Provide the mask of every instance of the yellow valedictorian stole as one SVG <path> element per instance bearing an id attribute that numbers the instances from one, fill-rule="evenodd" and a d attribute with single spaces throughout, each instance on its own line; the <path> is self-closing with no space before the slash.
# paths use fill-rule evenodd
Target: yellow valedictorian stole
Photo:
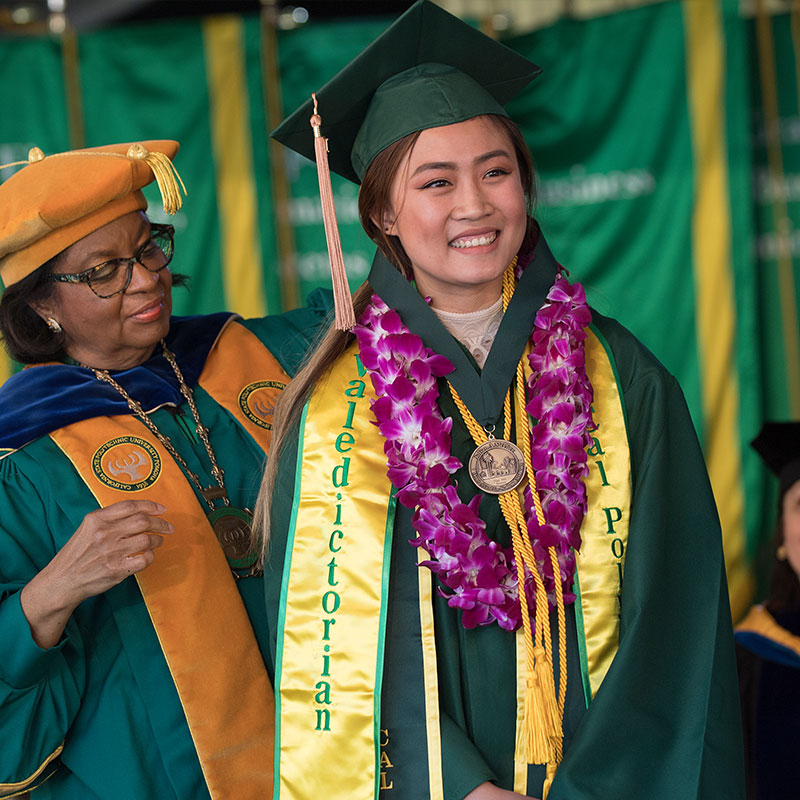
<path id="1" fill-rule="evenodd" d="M 165 538 L 153 563 L 136 577 L 181 701 L 212 799 L 255 800 L 270 793 L 272 780 L 274 699 L 272 689 L 249 621 L 227 561 L 191 484 L 158 439 L 137 419 L 129 415 L 86 419 L 49 434 L 73 465 L 102 507 L 124 499 L 150 499 L 170 506 L 164 517 L 174 525 L 175 533 Z M 229 322 L 220 334 L 204 366 L 198 384 L 239 421 L 266 453 L 269 445 L 272 400 L 268 398 L 288 383 L 288 376 L 256 336 L 235 322 Z M 227 657 L 221 655 L 220 644 L 224 643 Z"/>
<path id="2" fill-rule="evenodd" d="M 386 745 L 391 733 L 381 722 L 383 713 L 398 700 L 394 691 L 383 693 L 388 599 L 402 565 L 391 562 L 395 501 L 386 471 L 384 440 L 373 422 L 370 406 L 373 390 L 354 345 L 315 388 L 302 416 L 294 499 L 284 564 L 276 664 L 276 767 L 275 798 L 290 800 L 313 797 L 336 799 L 376 797 L 382 789 L 392 796 Z M 611 356 L 600 337 L 590 329 L 586 344 L 587 373 L 595 389 L 593 442 L 589 450 L 588 509 L 581 528 L 582 543 L 575 582 L 578 637 L 585 698 L 588 705 L 610 666 L 619 643 L 619 598 L 623 576 L 631 497 L 630 459 L 623 406 Z M 414 632 L 392 629 L 391 638 L 405 635 L 403 675 L 409 682 L 415 679 L 421 714 L 405 728 L 405 739 L 418 736 L 419 748 L 413 772 L 424 776 L 424 784 L 396 796 L 442 799 L 441 739 L 430 572 L 419 569 Z M 518 631 L 518 726 L 520 722 L 526 674 L 522 631 Z M 526 793 L 527 765 L 518 765 L 514 791 Z M 409 677 L 418 663 L 417 678 Z"/>

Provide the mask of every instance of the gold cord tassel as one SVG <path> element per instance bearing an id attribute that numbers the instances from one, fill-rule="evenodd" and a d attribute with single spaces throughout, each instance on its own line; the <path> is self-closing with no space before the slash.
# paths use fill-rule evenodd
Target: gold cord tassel
<path id="1" fill-rule="evenodd" d="M 181 188 L 186 196 L 186 189 L 177 170 L 169 157 L 162 152 L 149 152 L 142 144 L 134 144 L 129 149 L 127 155 L 132 158 L 138 158 L 144 160 L 152 170 L 161 194 L 164 209 L 167 214 L 174 215 L 182 206 Z"/>
<path id="2" fill-rule="evenodd" d="M 547 658 L 544 648 L 540 646 L 535 648 L 535 662 L 532 673 L 526 677 L 526 723 L 519 728 L 516 746 L 524 762 L 534 764 L 547 764 L 553 762 L 555 749 L 554 740 L 560 736 L 560 721 L 556 702 L 551 659 Z"/>
<path id="3" fill-rule="evenodd" d="M 520 602 L 527 655 L 523 723 L 519 725 L 516 743 L 516 757 L 522 762 L 540 764 L 557 763 L 560 751 L 562 715 L 556 696 L 551 650 L 548 646 L 550 636 L 547 595 L 533 555 L 521 506 L 512 495 L 513 491 L 499 496 L 501 508 L 512 532 L 512 543 L 517 569 Z M 535 630 L 531 630 L 530 617 L 524 581 L 525 567 L 532 576 L 536 590 Z"/>
<path id="4" fill-rule="evenodd" d="M 310 120 L 314 135 L 315 152 L 324 226 L 331 270 L 335 309 L 335 329 L 346 331 L 352 329 L 356 323 L 345 267 L 336 217 L 328 160 L 328 141 L 321 133 L 321 118 L 318 112 L 317 98 L 315 92 L 312 96 L 314 104 L 314 113 Z"/>
<path id="5" fill-rule="evenodd" d="M 561 697 L 557 698 L 553 668 L 551 636 L 546 589 L 534 555 L 518 490 L 514 489 L 497 496 L 500 506 L 510 530 L 517 575 L 518 590 L 526 655 L 525 660 L 526 668 L 524 702 L 522 720 L 518 727 L 515 748 L 515 759 L 523 763 L 552 765 L 554 771 L 561 759 L 563 735 L 562 731 L 563 705 L 566 687 L 565 636 L 559 635 L 560 653 L 560 693 Z M 486 434 L 469 411 L 452 384 L 448 384 L 454 400 L 476 444 L 481 444 L 486 438 Z M 528 465 L 530 448 L 523 441 L 526 465 L 532 492 L 536 498 L 537 514 L 541 525 L 544 519 L 538 498 L 532 466 Z M 531 614 L 525 589 L 526 571 L 535 584 L 535 613 Z M 504 439 L 509 440 L 511 414 L 510 389 L 504 403 Z M 560 580 L 557 558 L 554 548 L 548 548 L 554 564 L 556 580 Z M 524 405 L 519 415 L 518 435 L 528 426 L 524 424 Z M 559 634 L 563 631 L 563 614 L 559 612 Z M 532 624 L 532 616 L 535 620 L 535 628 Z"/>
<path id="6" fill-rule="evenodd" d="M 510 531 L 516 567 L 525 646 L 525 682 L 522 714 L 518 723 L 514 759 L 521 763 L 546 765 L 546 775 L 542 792 L 542 800 L 546 799 L 563 754 L 563 717 L 565 705 L 567 676 L 565 611 L 560 567 L 555 547 L 548 548 L 548 556 L 554 573 L 558 627 L 559 677 L 557 692 L 553 661 L 553 646 L 546 589 L 533 552 L 519 490 L 515 489 L 497 496 Z M 516 428 L 517 445 L 523 453 L 538 522 L 543 526 L 545 519 L 532 467 L 529 440 L 530 430 L 525 397 L 525 378 L 522 359 L 517 368 L 514 394 L 518 424 Z M 481 444 L 488 436 L 470 413 L 454 388 L 449 385 L 454 400 L 476 444 Z M 503 309 L 507 307 L 515 287 L 516 258 L 505 272 L 503 288 Z M 504 402 L 504 438 L 509 441 L 511 418 L 511 393 L 509 389 Z M 535 584 L 535 613 L 531 615 L 525 590 L 526 574 Z"/>

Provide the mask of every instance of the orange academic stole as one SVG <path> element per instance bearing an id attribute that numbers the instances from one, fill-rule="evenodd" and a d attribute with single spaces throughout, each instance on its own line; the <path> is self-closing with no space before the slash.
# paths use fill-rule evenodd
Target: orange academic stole
<path id="1" fill-rule="evenodd" d="M 230 411 L 241 425 L 250 433 L 258 444 L 268 451 L 271 434 L 273 408 L 278 396 L 290 379 L 274 357 L 253 333 L 231 318 L 222 330 L 210 354 L 199 380 L 199 385 L 221 405 Z"/>
<path id="2" fill-rule="evenodd" d="M 135 576 L 180 698 L 211 797 L 215 800 L 256 800 L 271 794 L 273 773 L 274 697 L 259 649 L 227 561 L 203 509 L 179 466 L 142 423 L 128 415 L 83 420 L 49 434 L 70 461 L 102 507 L 124 499 L 148 499 L 158 502 L 169 496 L 169 508 L 164 517 L 175 526 L 149 567 Z M 266 452 L 275 396 L 290 379 L 257 337 L 232 319 L 225 325 L 209 356 L 199 384 L 243 425 Z M 219 653 L 220 642 L 237 655 L 236 670 Z M 119 465 L 136 467 L 136 472 L 120 470 Z"/>

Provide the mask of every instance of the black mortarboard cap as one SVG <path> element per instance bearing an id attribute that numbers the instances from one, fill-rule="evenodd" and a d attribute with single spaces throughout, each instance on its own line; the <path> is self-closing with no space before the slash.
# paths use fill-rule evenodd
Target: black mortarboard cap
<path id="1" fill-rule="evenodd" d="M 542 71 L 538 66 L 449 13 L 429 0 L 419 0 L 324 86 L 316 92 L 324 135 L 329 141 L 329 162 L 331 170 L 357 183 L 375 156 L 392 143 L 413 132 L 456 123 L 484 114 L 506 114 L 502 107 Z M 280 142 L 310 159 L 315 159 L 314 137 L 308 121 L 314 112 L 313 103 L 310 99 L 285 120 L 272 134 Z"/>
<path id="2" fill-rule="evenodd" d="M 751 442 L 751 446 L 757 451 L 770 470 L 776 474 L 779 479 L 781 495 L 792 485 L 800 479 L 800 422 L 765 422 L 756 438 Z"/>

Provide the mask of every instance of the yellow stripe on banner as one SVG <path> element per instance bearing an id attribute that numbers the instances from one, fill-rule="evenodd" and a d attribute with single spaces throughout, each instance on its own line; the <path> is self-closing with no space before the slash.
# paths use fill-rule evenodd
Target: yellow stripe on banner
<path id="1" fill-rule="evenodd" d="M 263 316 L 268 310 L 264 291 L 260 240 L 257 219 L 257 202 L 253 169 L 252 144 L 249 127 L 249 103 L 245 74 L 242 20 L 234 16 L 207 18 L 203 25 L 212 134 L 213 138 L 221 235 L 221 253 L 226 307 L 246 317 Z"/>
<path id="2" fill-rule="evenodd" d="M 753 590 L 753 580 L 746 560 L 741 455 L 738 425 L 739 403 L 737 370 L 735 361 L 736 343 L 735 306 L 730 247 L 731 226 L 727 177 L 727 156 L 724 119 L 725 59 L 721 14 L 718 1 L 694 2 L 690 0 L 683 3 L 686 37 L 687 76 L 695 168 L 695 193 L 692 226 L 693 257 L 705 438 L 704 451 L 721 519 L 726 566 L 733 615 L 737 619 L 750 603 Z"/>

